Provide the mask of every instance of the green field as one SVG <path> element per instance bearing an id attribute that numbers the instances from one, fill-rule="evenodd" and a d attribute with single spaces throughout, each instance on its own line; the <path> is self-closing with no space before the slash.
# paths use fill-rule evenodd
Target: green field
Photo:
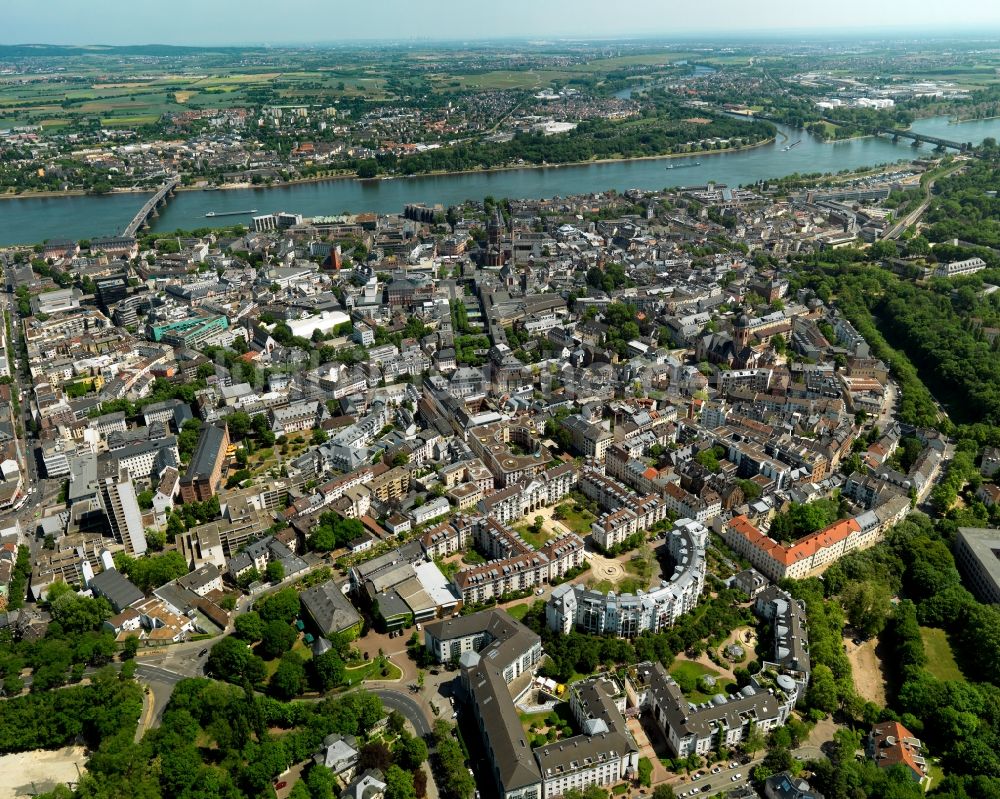
<path id="1" fill-rule="evenodd" d="M 939 680 L 966 681 L 956 661 L 945 631 L 938 628 L 921 627 L 921 634 L 927 658 L 927 670 Z"/>
<path id="2" fill-rule="evenodd" d="M 526 616 L 530 609 L 530 604 L 522 603 L 506 608 L 507 613 L 516 620 L 520 621 Z"/>
<path id="3" fill-rule="evenodd" d="M 572 76 L 569 72 L 550 70 L 526 71 L 510 71 L 506 70 L 467 75 L 439 76 L 437 82 L 439 87 L 457 88 L 450 84 L 457 82 L 462 89 L 474 88 L 487 90 L 494 89 L 530 89 L 547 87 L 555 83 L 564 81 Z"/>

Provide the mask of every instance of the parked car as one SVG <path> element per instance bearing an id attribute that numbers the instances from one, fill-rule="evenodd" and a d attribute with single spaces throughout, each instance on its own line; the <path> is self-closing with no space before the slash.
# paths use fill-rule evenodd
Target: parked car
<path id="1" fill-rule="evenodd" d="M 712 768 L 711 773 L 713 774 L 717 774 L 721 772 L 722 771 L 722 767 L 718 765 L 717 765 Z"/>
<path id="2" fill-rule="evenodd" d="M 738 772 L 730 778 L 734 782 L 736 782 L 742 779 L 742 774 Z"/>

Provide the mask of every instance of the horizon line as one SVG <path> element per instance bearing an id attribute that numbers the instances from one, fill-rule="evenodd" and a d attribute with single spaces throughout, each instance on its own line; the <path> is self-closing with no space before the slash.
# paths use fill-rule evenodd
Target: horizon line
<path id="1" fill-rule="evenodd" d="M 669 42 L 696 39 L 718 42 L 732 41 L 777 40 L 789 37 L 826 38 L 833 36 L 862 40 L 874 40 L 903 35 L 930 39 L 963 38 L 991 38 L 1000 32 L 1000 20 L 992 28 L 972 27 L 974 23 L 952 28 L 943 28 L 925 25 L 894 25 L 875 31 L 862 28 L 840 28 L 818 27 L 705 30 L 694 29 L 659 33 L 642 32 L 614 34 L 554 33 L 528 36 L 515 34 L 492 36 L 478 35 L 418 36 L 359 36 L 340 39 L 264 41 L 235 41 L 228 43 L 183 44 L 167 41 L 128 42 L 115 44 L 104 42 L 71 43 L 61 42 L 0 41 L 0 47 L 56 47 L 79 48 L 168 47 L 188 49 L 233 48 L 324 47 L 366 43 L 399 43 L 422 42 L 434 43 L 509 42 L 531 43 L 538 45 L 577 42 Z"/>

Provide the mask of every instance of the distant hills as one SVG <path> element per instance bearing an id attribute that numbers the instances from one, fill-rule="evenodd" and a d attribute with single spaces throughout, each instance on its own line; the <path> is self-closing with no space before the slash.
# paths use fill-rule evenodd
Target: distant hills
<path id="1" fill-rule="evenodd" d="M 156 44 L 119 46 L 101 45 L 72 46 L 68 45 L 33 44 L 20 44 L 16 45 L 0 45 L 0 59 L 43 57 L 50 58 L 112 55 L 110 56 L 152 56 L 157 57 L 168 56 L 191 55 L 206 53 L 233 53 L 259 49 L 251 47 L 194 47 Z"/>

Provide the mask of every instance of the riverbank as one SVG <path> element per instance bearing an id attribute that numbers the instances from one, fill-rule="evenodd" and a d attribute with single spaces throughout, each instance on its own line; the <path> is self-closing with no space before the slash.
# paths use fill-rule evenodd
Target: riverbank
<path id="1" fill-rule="evenodd" d="M 61 190 L 59 191 L 29 192 L 15 193 L 4 193 L 0 194 L 0 199 L 4 200 L 31 199 L 37 199 L 49 197 L 55 198 L 60 197 L 87 196 L 87 192 L 83 190 Z"/>
<path id="2" fill-rule="evenodd" d="M 178 186 L 176 192 L 199 192 L 283 188 L 309 184 L 350 180 L 366 183 L 412 179 L 496 174 L 508 172 L 544 169 L 552 169 L 658 160 L 695 158 L 741 152 L 755 149 L 776 142 L 776 136 L 758 142 L 720 150 L 701 150 L 681 153 L 597 159 L 551 164 L 525 164 L 464 170 L 422 172 L 411 175 L 387 175 L 370 178 L 359 178 L 354 174 L 319 176 L 272 182 L 268 184 L 237 183 L 225 184 L 214 187 Z"/>
<path id="3" fill-rule="evenodd" d="M 836 175 L 847 170 L 866 169 L 926 155 L 886 136 L 824 143 L 784 125 L 776 125 L 777 133 L 803 143 L 787 151 L 775 145 L 705 152 L 720 158 L 703 158 L 691 153 L 676 153 L 644 159 L 547 167 L 520 165 L 505 170 L 461 175 L 418 176 L 412 179 L 372 180 L 343 179 L 330 174 L 296 185 L 254 188 L 244 192 L 183 191 L 165 205 L 152 225 L 153 232 L 188 230 L 250 219 L 206 219 L 207 212 L 227 212 L 256 207 L 263 210 L 284 209 L 307 217 L 364 212 L 394 215 L 413 202 L 445 207 L 486 196 L 532 199 L 589 195 L 595 192 L 638 190 L 661 191 L 667 186 L 715 183 L 748 187 L 760 181 L 810 173 Z M 143 200 L 132 193 L 100 196 L 30 197 L 19 203 L 0 203 L 0 246 L 30 243 L 56 237 L 78 239 L 117 234 L 132 218 Z M 986 136 L 1000 139 L 1000 120 L 949 125 L 946 118 L 915 121 L 912 130 L 926 135 L 979 142 Z M 690 168 L 667 170 L 669 164 L 690 164 Z"/>
<path id="4" fill-rule="evenodd" d="M 53 191 L 39 191 L 16 193 L 0 193 L 0 199 L 32 199 L 87 196 L 96 197 L 102 197 L 126 194 L 153 194 L 156 190 L 152 188 L 114 189 L 109 192 L 98 194 L 88 192 L 82 189 L 73 189 Z"/>

